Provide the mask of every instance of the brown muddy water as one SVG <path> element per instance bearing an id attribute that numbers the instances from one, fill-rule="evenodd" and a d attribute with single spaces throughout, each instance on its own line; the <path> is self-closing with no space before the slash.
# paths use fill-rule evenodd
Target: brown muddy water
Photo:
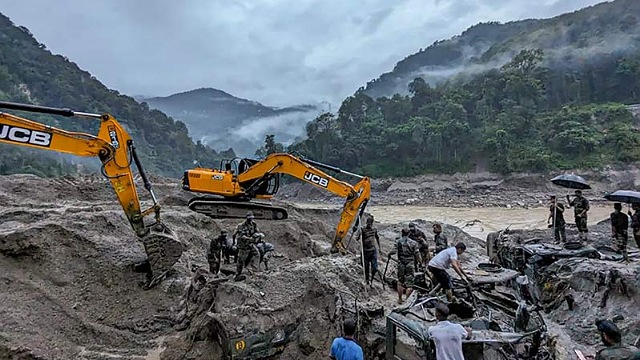
<path id="1" fill-rule="evenodd" d="M 367 207 L 366 211 L 372 214 L 377 222 L 388 224 L 401 223 L 419 219 L 439 222 L 456 226 L 473 236 L 485 240 L 488 233 L 501 230 L 509 226 L 513 229 L 547 229 L 548 208 L 544 207 L 531 208 L 527 209 L 521 208 L 490 207 L 480 208 L 433 207 L 406 205 L 372 205 Z M 589 212 L 589 225 L 595 224 L 600 221 L 606 219 L 613 210 L 613 205 L 609 206 L 592 206 Z M 339 205 L 303 203 L 296 203 L 296 206 L 307 208 L 340 209 Z M 565 214 L 566 223 L 574 224 L 573 209 L 566 209 Z M 430 229 L 422 229 L 427 232 Z"/>

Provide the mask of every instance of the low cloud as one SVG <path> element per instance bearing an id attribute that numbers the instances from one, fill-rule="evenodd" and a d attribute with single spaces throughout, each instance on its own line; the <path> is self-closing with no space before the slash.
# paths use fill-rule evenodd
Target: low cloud
<path id="1" fill-rule="evenodd" d="M 374 0 L 351 1 L 331 0 L 223 0 L 200 1 L 60 0 L 2 0 L 0 10 L 17 24 L 27 26 L 36 37 L 55 53 L 64 54 L 110 87 L 131 95 L 161 96 L 201 87 L 216 87 L 237 96 L 279 106 L 321 101 L 327 101 L 335 105 L 368 81 L 393 68 L 396 62 L 437 40 L 449 38 L 476 23 L 487 21 L 507 21 L 535 17 L 548 17 L 601 2 L 597 0 L 543 0 L 536 2 L 525 0 Z"/>

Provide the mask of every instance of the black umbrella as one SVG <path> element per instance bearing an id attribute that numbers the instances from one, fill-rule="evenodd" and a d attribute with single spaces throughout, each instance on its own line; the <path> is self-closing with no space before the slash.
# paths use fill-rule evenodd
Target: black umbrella
<path id="1" fill-rule="evenodd" d="M 640 192 L 625 190 L 618 190 L 614 192 L 606 195 L 605 194 L 604 198 L 610 201 L 626 203 L 630 204 L 633 203 L 640 203 Z"/>
<path id="2" fill-rule="evenodd" d="M 586 181 L 585 179 L 577 175 L 571 174 L 565 174 L 554 177 L 551 181 L 552 183 L 559 186 L 574 189 L 578 189 L 582 190 L 587 189 L 591 189 L 590 185 Z"/>

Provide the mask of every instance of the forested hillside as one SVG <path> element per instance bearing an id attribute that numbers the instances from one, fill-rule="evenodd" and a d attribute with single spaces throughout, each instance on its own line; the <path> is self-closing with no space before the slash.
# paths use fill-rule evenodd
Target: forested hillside
<path id="1" fill-rule="evenodd" d="M 592 167 L 640 160 L 640 135 L 636 121 L 625 105 L 640 102 L 640 51 L 602 56 L 577 69 L 563 68 L 550 68 L 543 66 L 544 52 L 538 49 L 528 49 L 521 52 L 510 62 L 499 69 L 494 69 L 465 80 L 452 79 L 435 87 L 430 86 L 421 78 L 416 78 L 409 86 L 410 96 L 397 95 L 373 99 L 361 89 L 343 102 L 337 115 L 325 113 L 307 126 L 308 139 L 289 147 L 310 157 L 374 176 L 395 175 L 410 175 L 428 172 L 450 172 L 480 169 L 506 173 L 516 171 L 537 171 L 582 167 Z"/>
<path id="2" fill-rule="evenodd" d="M 150 109 L 145 105 L 106 87 L 87 72 L 82 70 L 63 56 L 52 54 L 23 27 L 17 27 L 6 17 L 0 14 L 0 100 L 31 103 L 46 106 L 70 108 L 77 111 L 104 113 L 111 113 L 126 127 L 134 140 L 144 166 L 150 172 L 168 176 L 178 176 L 187 168 L 192 166 L 195 158 L 206 164 L 214 161 L 220 157 L 215 151 L 192 141 L 184 123 L 175 121 L 159 111 Z M 76 167 L 53 152 L 30 150 L 15 146 L 0 144 L 0 174 L 27 172 L 42 175 L 51 175 L 72 171 Z M 59 118 L 34 114 L 17 114 L 68 130 L 86 132 L 96 135 L 99 124 L 85 119 Z M 98 56 L 112 56 L 109 54 L 94 54 Z"/>
<path id="3" fill-rule="evenodd" d="M 545 65 L 555 69 L 560 67 L 574 69 L 598 60 L 600 56 L 617 52 L 634 51 L 640 44 L 640 0 L 614 0 L 548 19 L 530 19 L 504 23 L 490 22 L 474 25 L 459 35 L 447 40 L 438 41 L 399 61 L 393 70 L 368 83 L 364 90 L 370 97 L 391 96 L 396 93 L 408 95 L 407 86 L 415 77 L 422 77 L 431 85 L 460 73 L 474 74 L 492 68 L 498 68 L 510 60 L 522 50 L 538 48 L 545 49 Z M 414 34 L 419 38 L 421 34 Z"/>

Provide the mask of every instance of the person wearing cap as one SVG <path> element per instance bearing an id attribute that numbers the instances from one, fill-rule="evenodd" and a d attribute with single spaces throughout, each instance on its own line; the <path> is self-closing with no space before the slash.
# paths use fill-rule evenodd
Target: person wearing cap
<path id="1" fill-rule="evenodd" d="M 219 273 L 223 250 L 226 245 L 227 239 L 227 230 L 222 230 L 220 235 L 215 238 L 211 240 L 209 247 L 207 250 L 207 258 L 209 265 L 209 270 L 212 274 L 216 275 Z"/>
<path id="2" fill-rule="evenodd" d="M 575 197 L 572 201 L 567 194 L 567 199 L 570 207 L 574 207 L 574 213 L 576 225 L 579 233 L 579 238 L 582 240 L 586 240 L 588 231 L 587 222 L 587 213 L 590 208 L 589 202 L 586 198 L 582 196 L 582 190 L 575 190 Z"/>
<path id="3" fill-rule="evenodd" d="M 434 341 L 436 350 L 436 360 L 465 360 L 462 349 L 462 340 L 471 338 L 472 332 L 472 328 L 466 328 L 459 324 L 452 323 L 448 321 L 449 309 L 447 305 L 442 303 L 438 303 L 435 308 L 435 315 L 438 323 L 428 328 L 428 337 Z"/>
<path id="4" fill-rule="evenodd" d="M 610 219 L 612 230 L 612 236 L 615 240 L 615 244 L 617 248 L 617 251 L 623 255 L 623 260 L 628 263 L 629 260 L 627 252 L 628 232 L 629 223 L 627 214 L 622 212 L 622 203 L 614 203 L 614 211 L 610 215 Z"/>
<path id="5" fill-rule="evenodd" d="M 365 279 L 367 284 L 372 285 L 374 277 L 378 270 L 378 249 L 381 249 L 379 237 L 377 229 L 373 227 L 374 218 L 368 216 L 365 227 L 360 232 L 360 237 L 362 241 L 364 262 Z"/>
<path id="6" fill-rule="evenodd" d="M 640 360 L 640 351 L 637 347 L 628 345 L 622 345 L 622 333 L 615 323 L 609 320 L 597 320 L 596 325 L 597 329 L 600 334 L 602 341 L 606 347 L 597 352 L 596 355 L 595 360 Z"/>
<path id="7" fill-rule="evenodd" d="M 410 222 L 408 226 L 409 233 L 408 238 L 418 243 L 419 247 L 420 255 L 422 261 L 418 265 L 423 266 L 427 264 L 421 263 L 428 261 L 430 258 L 429 253 L 429 249 L 426 236 L 424 232 L 417 228 L 415 223 Z"/>
<path id="8" fill-rule="evenodd" d="M 549 204 L 550 213 L 547 222 L 550 223 L 554 230 L 554 237 L 556 242 L 566 242 L 566 234 L 564 214 L 565 207 L 562 203 L 558 203 L 555 195 L 550 195 L 550 206 Z"/>
<path id="9" fill-rule="evenodd" d="M 435 249 L 435 254 L 437 254 L 448 247 L 448 241 L 447 237 L 443 234 L 443 230 L 441 224 L 438 223 L 434 223 L 433 226 L 434 237 Z"/>
<path id="10" fill-rule="evenodd" d="M 429 261 L 428 266 L 428 270 L 434 277 L 445 293 L 449 302 L 454 301 L 451 278 L 447 271 L 449 267 L 453 266 L 454 270 L 460 275 L 461 279 L 465 279 L 466 283 L 470 281 L 469 277 L 464 271 L 458 259 L 459 255 L 463 254 L 466 249 L 466 245 L 460 241 L 453 247 L 448 248 L 440 252 Z"/>
<path id="11" fill-rule="evenodd" d="M 234 237 L 237 241 L 238 255 L 238 261 L 237 263 L 235 280 L 240 281 L 243 277 L 241 276 L 243 268 L 247 267 L 251 263 L 253 258 L 259 258 L 259 252 L 256 246 L 256 239 L 255 235 L 260 232 L 257 225 L 254 220 L 254 215 L 252 211 L 247 212 L 245 221 L 237 225 Z"/>

